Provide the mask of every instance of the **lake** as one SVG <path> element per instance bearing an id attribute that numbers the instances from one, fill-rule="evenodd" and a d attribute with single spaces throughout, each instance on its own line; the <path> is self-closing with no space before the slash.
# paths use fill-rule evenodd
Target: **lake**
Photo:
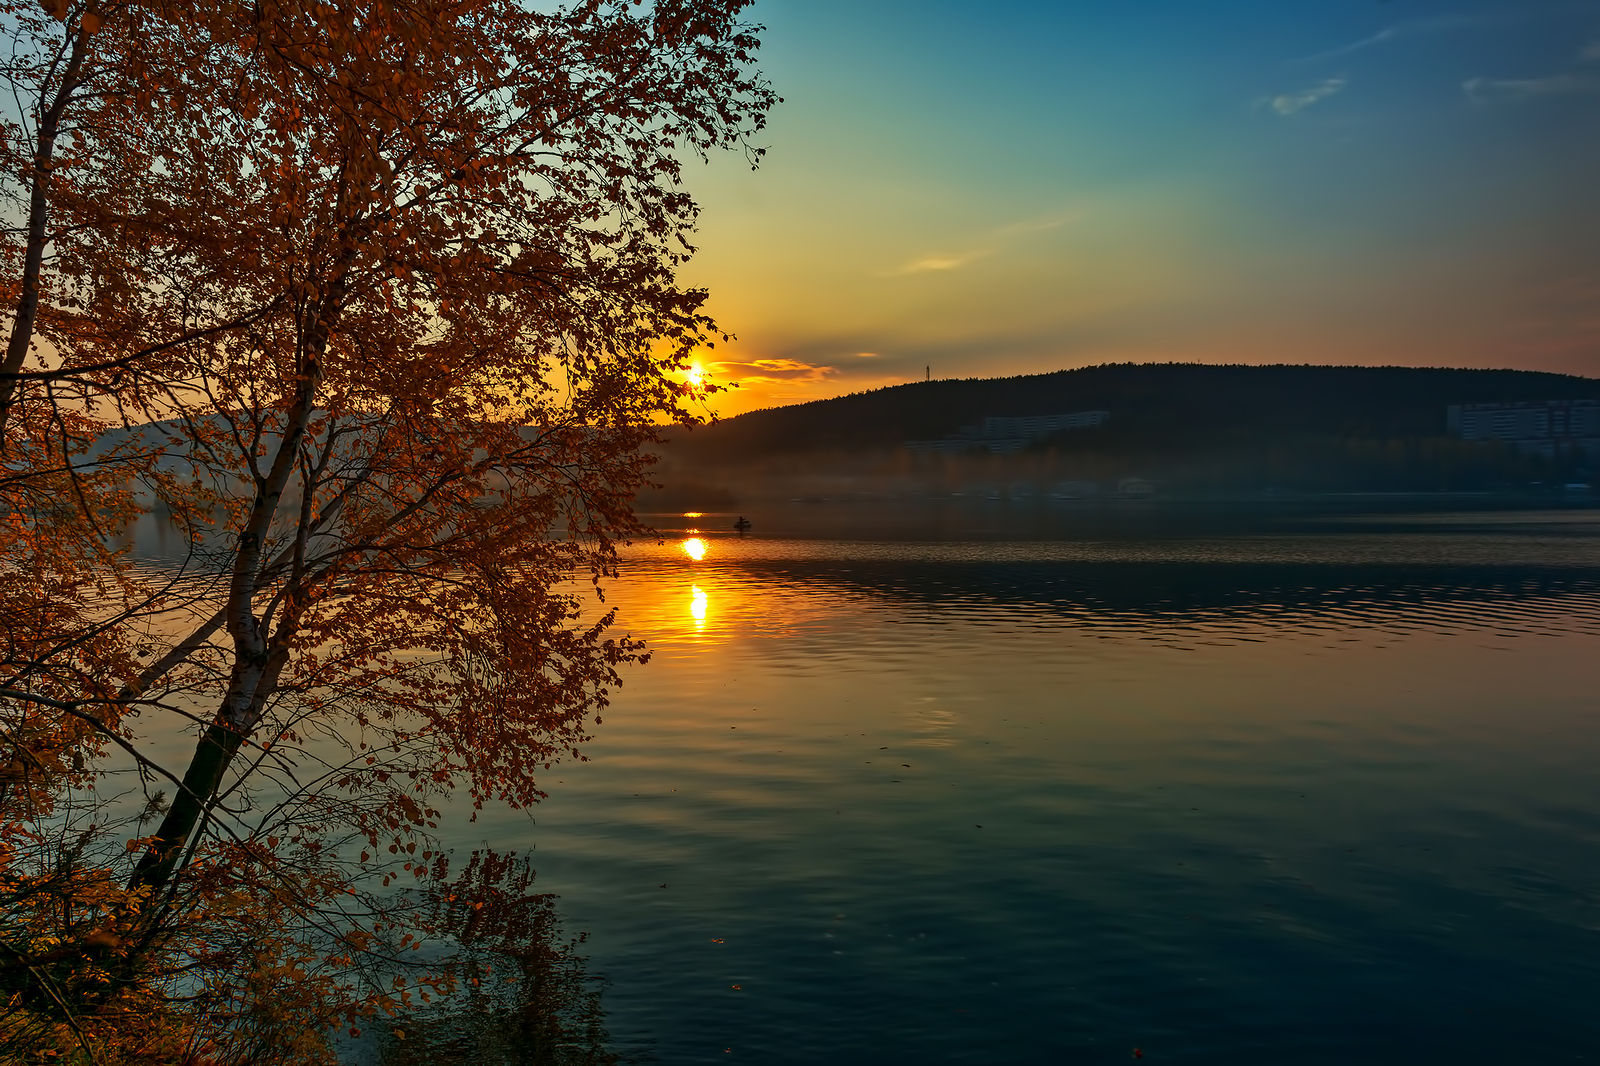
<path id="1" fill-rule="evenodd" d="M 668 539 L 629 549 L 611 595 L 622 629 L 651 641 L 653 662 L 628 674 L 582 763 L 558 766 L 534 815 L 489 812 L 472 831 L 496 847 L 531 847 L 539 875 L 604 985 L 605 1022 L 615 1051 L 659 1063 L 1099 1062 L 1242 1063 L 1582 1062 L 1600 1060 L 1600 852 L 1600 515 L 1571 511 L 1357 518 L 1175 530 L 1148 516 L 1123 529 L 1041 515 L 892 522 L 884 535 L 829 536 L 804 516 L 764 516 L 741 538 L 728 515 L 655 516 Z M 691 535 L 705 542 L 699 561 L 683 549 Z"/>

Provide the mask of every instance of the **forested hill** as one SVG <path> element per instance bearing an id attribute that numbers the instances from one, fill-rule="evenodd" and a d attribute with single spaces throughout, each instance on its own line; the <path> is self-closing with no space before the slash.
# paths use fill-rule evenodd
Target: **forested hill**
<path id="1" fill-rule="evenodd" d="M 815 451 L 865 452 L 891 448 L 904 441 L 937 439 L 990 416 L 1042 415 L 1100 409 L 1112 414 L 1106 429 L 1093 431 L 1105 444 L 1248 441 L 1265 442 L 1307 436 L 1374 439 L 1439 436 L 1445 434 L 1446 407 L 1452 404 L 1564 399 L 1600 399 L 1600 379 L 1531 371 L 1282 365 L 1112 364 L 1020 377 L 917 382 L 826 400 L 748 413 L 695 430 L 673 444 L 672 451 L 685 458 L 737 461 Z"/>

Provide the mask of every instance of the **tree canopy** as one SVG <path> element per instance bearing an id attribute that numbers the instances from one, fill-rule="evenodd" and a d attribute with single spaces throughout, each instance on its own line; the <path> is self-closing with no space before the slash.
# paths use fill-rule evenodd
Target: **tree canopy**
<path id="1" fill-rule="evenodd" d="M 293 973 L 318 1024 L 405 1002 L 418 977 L 376 982 L 363 958 L 420 941 L 426 907 L 396 917 L 392 881 L 462 890 L 429 833 L 448 794 L 524 805 L 539 798 L 539 771 L 577 751 L 623 668 L 645 654 L 577 593 L 612 574 L 616 544 L 642 532 L 630 508 L 658 425 L 693 420 L 674 372 L 718 331 L 676 274 L 691 252 L 697 205 L 682 185 L 686 162 L 729 148 L 760 157 L 750 140 L 776 98 L 753 67 L 757 31 L 740 20 L 746 0 L 587 1 L 556 7 L 505 0 L 280 0 L 209 5 L 49 1 L 0 4 L 14 107 L 0 132 L 5 204 L 0 256 L 10 323 L 2 377 L 0 755 L 0 995 L 12 997 L 0 1031 L 98 1048 L 164 996 L 191 997 L 162 1039 L 226 1062 L 242 1028 L 261 1023 L 263 975 Z M 118 762 L 136 767 L 143 808 L 128 825 L 78 807 Z M 126 546 L 129 524 L 149 515 L 173 522 L 189 547 L 181 560 L 142 566 Z M 188 764 L 163 763 L 151 738 L 183 725 L 197 734 Z"/>

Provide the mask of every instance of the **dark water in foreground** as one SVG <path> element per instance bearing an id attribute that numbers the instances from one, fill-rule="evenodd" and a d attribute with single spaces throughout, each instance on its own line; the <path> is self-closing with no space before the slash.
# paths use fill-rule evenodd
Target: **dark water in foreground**
<path id="1" fill-rule="evenodd" d="M 605 1019 L 617 1051 L 662 1063 L 1121 1062 L 1224 1063 L 1600 1062 L 1600 518 L 1571 513 L 1169 538 L 899 541 L 791 539 L 770 527 L 739 540 L 723 516 L 704 516 L 706 557 L 693 562 L 677 540 L 633 551 L 614 596 L 625 627 L 657 648 L 653 664 L 630 675 L 582 765 L 558 767 L 536 817 L 493 816 L 476 828 L 494 846 L 533 845 L 542 888 L 558 893 L 568 926 L 588 931 L 589 970 L 606 976 Z"/>

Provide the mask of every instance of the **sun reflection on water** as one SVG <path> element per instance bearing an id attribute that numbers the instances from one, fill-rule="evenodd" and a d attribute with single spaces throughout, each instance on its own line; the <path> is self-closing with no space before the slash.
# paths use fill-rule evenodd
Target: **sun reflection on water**
<path id="1" fill-rule="evenodd" d="M 706 541 L 699 537 L 689 537 L 682 542 L 683 551 L 692 559 L 698 561 L 703 559 L 707 550 Z"/>
<path id="2" fill-rule="evenodd" d="M 708 611 L 708 595 L 698 586 L 693 586 L 691 592 L 690 613 L 694 620 L 697 631 L 704 630 Z"/>

